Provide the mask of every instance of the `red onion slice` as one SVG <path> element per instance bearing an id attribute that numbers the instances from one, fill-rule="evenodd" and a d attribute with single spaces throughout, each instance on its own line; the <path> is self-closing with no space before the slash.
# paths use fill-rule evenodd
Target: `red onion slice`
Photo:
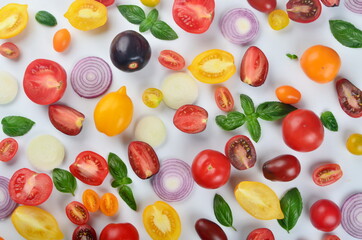
<path id="1" fill-rule="evenodd" d="M 358 239 L 362 239 L 362 193 L 357 193 L 348 197 L 343 204 L 341 210 L 342 216 L 342 220 L 341 222 L 342 226 L 347 233 L 354 237 Z"/>
<path id="2" fill-rule="evenodd" d="M 159 172 L 151 179 L 152 186 L 156 194 L 162 199 L 169 202 L 174 202 L 183 200 L 189 196 L 192 191 L 194 185 L 194 181 L 192 177 L 191 170 L 190 166 L 185 162 L 181 160 L 177 159 L 169 159 L 162 162 L 160 168 Z"/>
<path id="3" fill-rule="evenodd" d="M 0 220 L 1 220 L 9 216 L 14 210 L 17 206 L 18 204 L 12 200 L 10 196 L 8 187 L 9 185 L 9 179 L 5 177 L 1 176 L 0 177 Z"/>
<path id="4" fill-rule="evenodd" d="M 253 12 L 248 9 L 242 8 L 237 8 L 229 11 L 223 16 L 220 22 L 220 28 L 223 35 L 226 39 L 235 44 L 244 45 L 254 40 L 258 34 L 259 28 L 259 22 L 257 18 Z"/>
<path id="5" fill-rule="evenodd" d="M 72 71 L 70 76 L 71 84 L 75 92 L 80 96 L 86 98 L 94 98 L 99 96 L 106 92 L 109 88 L 111 84 L 112 80 L 112 72 L 110 67 L 107 62 L 102 59 L 98 57 L 86 57 L 77 62 Z"/>
<path id="6" fill-rule="evenodd" d="M 362 0 L 345 0 L 344 3 L 345 7 L 349 10 L 355 13 L 362 14 Z"/>

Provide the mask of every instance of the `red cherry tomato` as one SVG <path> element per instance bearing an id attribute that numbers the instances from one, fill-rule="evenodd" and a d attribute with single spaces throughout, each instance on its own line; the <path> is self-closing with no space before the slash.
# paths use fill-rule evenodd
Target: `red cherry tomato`
<path id="1" fill-rule="evenodd" d="M 9 184 L 9 189 L 10 197 L 16 202 L 24 205 L 35 206 L 39 205 L 44 202 L 50 197 L 53 187 L 53 183 L 51 179 L 47 174 L 43 173 L 37 173 L 27 168 L 23 168 L 16 171 L 11 178 Z"/>
<path id="2" fill-rule="evenodd" d="M 185 61 L 183 57 L 181 55 L 174 51 L 170 50 L 165 50 L 161 51 L 159 56 L 158 58 L 158 62 L 159 60 L 160 64 L 169 69 L 177 71 L 182 70 L 185 66 Z"/>
<path id="3" fill-rule="evenodd" d="M 248 3 L 255 9 L 261 12 L 268 13 L 272 12 L 276 7 L 277 3 L 276 0 L 248 0 Z"/>
<path id="4" fill-rule="evenodd" d="M 83 151 L 77 156 L 75 161 L 69 168 L 71 173 L 78 179 L 86 184 L 96 186 L 101 185 L 106 177 L 108 173 L 108 165 L 106 161 L 103 157 L 96 153 L 91 151 Z"/>
<path id="5" fill-rule="evenodd" d="M 327 164 L 320 166 L 313 171 L 313 180 L 316 184 L 320 186 L 324 186 L 329 185 L 337 181 L 342 177 L 343 173 L 340 167 L 340 165 L 336 164 Z"/>
<path id="6" fill-rule="evenodd" d="M 106 226 L 102 231 L 100 235 L 100 239 L 98 240 L 139 240 L 139 235 L 137 230 L 132 224 L 128 223 L 111 223 Z"/>
<path id="7" fill-rule="evenodd" d="M 213 150 L 208 149 L 199 153 L 194 159 L 191 168 L 193 177 L 196 183 L 202 187 L 210 189 L 215 189 L 220 187 L 227 183 L 228 179 L 229 181 L 231 167 L 228 158 L 220 152 Z"/>
<path id="8" fill-rule="evenodd" d="M 175 0 L 173 6 L 172 12 L 173 18 L 177 25 L 187 32 L 192 33 L 198 34 L 203 33 L 208 30 L 214 18 L 214 14 L 215 4 L 214 0 Z"/>
<path id="9" fill-rule="evenodd" d="M 205 109 L 196 105 L 192 105 L 190 104 L 188 105 L 184 105 L 177 109 L 174 116 L 173 121 L 174 125 L 180 130 L 183 132 L 193 134 L 198 133 L 204 131 L 207 125 L 208 113 Z"/>
<path id="10" fill-rule="evenodd" d="M 87 223 L 89 219 L 89 213 L 86 207 L 81 203 L 77 201 L 73 201 L 67 205 L 65 210 L 67 216 L 71 222 L 77 225 L 83 225 Z"/>
<path id="11" fill-rule="evenodd" d="M 338 227 L 341 221 L 341 213 L 339 207 L 333 202 L 329 200 L 325 199 L 321 199 L 316 202 L 311 206 L 310 211 L 310 218 L 311 222 L 316 229 L 326 232 L 334 231 L 333 230 Z"/>
<path id="12" fill-rule="evenodd" d="M 97 235 L 94 229 L 90 225 L 84 224 L 86 225 L 81 225 L 77 227 L 74 231 L 72 236 L 72 240 L 97 240 Z"/>
<path id="13" fill-rule="evenodd" d="M 0 161 L 6 162 L 10 161 L 14 157 L 17 152 L 18 148 L 18 144 L 16 140 L 13 138 L 5 138 L 7 139 L 3 139 L 0 143 Z"/>
<path id="14" fill-rule="evenodd" d="M 301 166 L 299 161 L 295 156 L 287 154 L 283 155 L 281 155 L 274 158 L 268 161 L 263 164 L 263 174 L 266 179 L 273 181 L 280 181 L 287 182 L 293 180 L 299 175 L 301 170 Z"/>
<path id="15" fill-rule="evenodd" d="M 24 90 L 29 99 L 34 102 L 41 105 L 46 105 L 51 104 L 61 99 L 66 89 L 67 83 L 67 76 L 65 71 L 63 67 L 57 63 L 53 61 L 44 59 L 37 59 L 32 62 L 27 67 L 24 75 L 23 84 Z"/>
<path id="16" fill-rule="evenodd" d="M 323 240 L 341 240 L 338 236 L 334 235 L 325 235 L 323 238 Z"/>
<path id="17" fill-rule="evenodd" d="M 216 87 L 214 95 L 215 101 L 219 109 L 226 112 L 232 111 L 234 107 L 234 100 L 231 93 L 230 92 L 227 87 Z"/>
<path id="18" fill-rule="evenodd" d="M 301 0 L 289 0 L 286 5 L 287 12 L 290 19 L 297 22 L 304 23 L 308 23 L 316 20 L 320 15 L 322 10 L 322 6 L 320 2 L 320 0 L 307 0 L 309 1 Z"/>
<path id="19" fill-rule="evenodd" d="M 53 46 L 54 50 L 58 52 L 62 52 L 66 50 L 69 46 L 71 41 L 71 35 L 70 33 L 66 28 L 58 30 L 54 35 L 53 40 Z"/>
<path id="20" fill-rule="evenodd" d="M 250 168 L 254 166 L 256 162 L 256 152 L 253 144 L 247 136 L 243 135 L 237 135 L 228 140 L 228 141 L 225 146 L 225 153 L 227 157 L 231 163 L 236 169 L 240 170 L 244 170 Z"/>
<path id="21" fill-rule="evenodd" d="M 349 81 L 350 80 L 344 79 L 339 79 L 336 83 L 336 88 L 340 105 L 344 112 L 350 116 L 356 118 L 362 117 L 362 91 Z"/>
<path id="22" fill-rule="evenodd" d="M 107 7 L 111 5 L 116 1 L 114 0 L 95 0 L 101 3 Z"/>
<path id="23" fill-rule="evenodd" d="M 19 57 L 20 53 L 20 51 L 18 47 L 13 43 L 9 42 L 6 42 L 0 45 L 0 54 L 5 57 L 11 59 L 17 59 Z"/>
<path id="24" fill-rule="evenodd" d="M 318 148 L 322 144 L 324 137 L 324 128 L 319 118 L 316 114 L 309 110 L 302 109 L 298 109 L 288 114 L 283 120 L 282 125 L 283 138 L 285 143 L 294 150 L 302 152 L 309 152 L 314 150 Z"/>
<path id="25" fill-rule="evenodd" d="M 258 228 L 249 233 L 246 240 L 275 240 L 274 236 L 272 232 L 272 231 L 267 228 Z"/>
<path id="26" fill-rule="evenodd" d="M 266 80 L 269 68 L 269 63 L 267 58 L 263 52 L 259 48 L 255 46 L 252 46 L 247 49 L 242 59 L 240 70 L 240 77 L 241 81 L 250 85 L 250 86 L 257 87 L 262 85 L 265 81 Z"/>

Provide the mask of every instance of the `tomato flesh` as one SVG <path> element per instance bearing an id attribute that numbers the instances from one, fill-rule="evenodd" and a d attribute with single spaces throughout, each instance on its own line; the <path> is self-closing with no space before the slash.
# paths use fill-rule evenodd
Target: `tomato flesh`
<path id="1" fill-rule="evenodd" d="M 277 1 L 275 0 L 248 0 L 248 3 L 255 9 L 261 12 L 268 13 L 272 12 L 276 7 L 277 3 Z"/>
<path id="2" fill-rule="evenodd" d="M 275 239 L 273 234 L 272 231 L 267 228 L 258 228 L 249 233 L 246 240 L 273 240 Z"/>
<path id="3" fill-rule="evenodd" d="M 313 226 L 319 230 L 326 232 L 330 232 L 332 231 L 340 225 L 341 219 L 341 213 L 339 207 L 333 202 L 329 200 L 325 199 L 321 199 L 316 202 L 311 206 L 310 211 L 310 219 Z"/>
<path id="4" fill-rule="evenodd" d="M 343 111 L 350 116 L 354 118 L 358 118 L 362 116 L 362 91 L 347 79 L 339 79 L 336 83 L 336 88 L 340 105 Z"/>
<path id="5" fill-rule="evenodd" d="M 11 3 L 6 5 L 0 9 L 0 39 L 7 39 L 15 36 L 19 34 L 26 28 L 28 21 L 28 5 L 19 4 L 15 3 Z"/>
<path id="6" fill-rule="evenodd" d="M 340 0 L 321 0 L 322 3 L 327 7 L 334 7 L 339 6 L 340 2 Z"/>
<path id="7" fill-rule="evenodd" d="M 165 67 L 169 69 L 177 71 L 182 70 L 185 66 L 185 61 L 183 57 L 181 55 L 174 51 L 170 50 L 163 50 L 162 52 L 161 50 L 159 57 L 158 56 L 158 61 Z"/>
<path id="8" fill-rule="evenodd" d="M 17 141 L 13 138 L 5 138 L 7 139 L 3 139 L 0 143 L 0 161 L 5 162 L 7 162 L 13 159 L 16 154 L 18 149 L 18 145 Z"/>
<path id="9" fill-rule="evenodd" d="M 337 164 L 327 164 L 320 166 L 313 171 L 313 181 L 319 186 L 326 186 L 331 184 L 337 181 L 342 177 L 343 173 L 339 165 Z"/>
<path id="10" fill-rule="evenodd" d="M 322 7 L 320 0 L 289 0 L 286 5 L 287 12 L 290 19 L 297 22 L 304 23 L 308 23 L 314 21 L 319 17 L 321 13 Z"/>
<path id="11" fill-rule="evenodd" d="M 99 209 L 100 203 L 100 198 L 98 194 L 93 190 L 92 189 L 88 189 L 83 192 L 82 199 L 83 204 L 87 209 L 90 212 L 95 212 Z"/>
<path id="12" fill-rule="evenodd" d="M 87 223 L 89 219 L 89 213 L 85 206 L 81 203 L 76 201 L 73 201 L 67 205 L 65 210 L 67 216 L 71 222 L 77 225 L 83 225 Z"/>
<path id="13" fill-rule="evenodd" d="M 76 110 L 72 108 L 65 105 L 57 104 L 53 104 L 55 105 L 50 105 L 48 108 L 48 112 L 49 118 L 54 127 L 65 134 L 70 135 L 72 136 L 77 135 L 81 132 L 83 126 L 83 122 L 85 118 L 83 114 Z"/>
<path id="14" fill-rule="evenodd" d="M 273 181 L 279 181 L 286 182 L 294 180 L 300 173 L 301 169 L 301 166 L 299 161 L 295 156 L 287 154 L 283 155 L 281 155 L 274 158 L 268 161 L 263 164 L 263 174 L 266 179 Z"/>
<path id="15" fill-rule="evenodd" d="M 77 227 L 74 231 L 72 236 L 72 240 L 97 240 L 97 235 L 93 227 L 89 226 L 91 225 L 84 224 Z"/>
<path id="16" fill-rule="evenodd" d="M 203 108 L 195 105 L 184 105 L 177 109 L 177 110 L 174 115 L 173 122 L 176 127 L 183 132 L 193 134 L 198 133 L 204 131 L 207 125 L 208 116 L 208 112 Z"/>
<path id="17" fill-rule="evenodd" d="M 263 85 L 267 77 L 269 67 L 269 63 L 267 58 L 263 52 L 259 48 L 255 46 L 252 46 L 247 49 L 242 59 L 240 70 L 240 77 L 241 81 L 250 85 L 250 86 L 257 87 Z"/>
<path id="18" fill-rule="evenodd" d="M 247 136 L 243 135 L 237 135 L 228 140 L 225 147 L 225 153 L 227 157 L 231 163 L 235 168 L 239 170 L 243 170 L 248 169 L 254 166 L 256 162 L 256 152 L 253 144 Z"/>
<path id="19" fill-rule="evenodd" d="M 219 109 L 226 112 L 232 111 L 234 107 L 234 99 L 228 88 L 224 87 L 219 87 L 215 89 L 214 95 L 215 101 Z"/>
<path id="20" fill-rule="evenodd" d="M 19 57 L 20 53 L 20 51 L 18 47 L 13 43 L 9 42 L 6 42 L 0 45 L 0 54 L 5 57 L 11 59 L 17 59 Z"/>
<path id="21" fill-rule="evenodd" d="M 137 230 L 132 224 L 128 223 L 111 223 L 104 227 L 100 235 L 100 240 L 121 240 L 119 239 L 126 240 L 139 240 L 139 234 Z"/>
<path id="22" fill-rule="evenodd" d="M 105 193 L 100 200 L 100 208 L 103 214 L 107 216 L 111 216 L 115 215 L 118 211 L 118 201 L 115 195 L 111 193 Z"/>

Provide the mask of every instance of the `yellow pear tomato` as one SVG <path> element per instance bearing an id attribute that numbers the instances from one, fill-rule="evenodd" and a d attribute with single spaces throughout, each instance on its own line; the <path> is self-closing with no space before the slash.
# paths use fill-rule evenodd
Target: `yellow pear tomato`
<path id="1" fill-rule="evenodd" d="M 27 11 L 28 5 L 18 4 L 14 3 L 10 3 L 0 9 L 0 39 L 5 39 L 13 37 L 17 35 L 23 31 L 26 27 L 28 22 L 28 13 Z"/>
<path id="2" fill-rule="evenodd" d="M 128 96 L 126 92 L 126 86 L 122 86 L 118 91 L 109 93 L 102 98 L 98 103 L 95 108 L 94 113 L 94 119 L 97 130 L 109 136 L 114 136 L 119 134 L 125 130 L 128 127 L 132 120 L 133 114 L 133 105 L 132 101 Z"/>
<path id="3" fill-rule="evenodd" d="M 244 210 L 254 217 L 258 219 L 264 220 L 279 219 L 283 219 L 284 215 L 281 209 L 279 199 L 273 190 L 266 185 L 262 183 L 258 182 L 247 181 L 243 181 L 238 184 L 234 190 L 234 194 L 238 202 Z"/>
<path id="4" fill-rule="evenodd" d="M 77 29 L 85 31 L 91 30 L 102 26 L 106 23 L 107 19 L 107 7 L 103 4 L 97 1 L 93 0 L 75 0 L 70 6 L 67 11 L 64 15 L 68 20 L 71 25 Z"/>
<path id="5" fill-rule="evenodd" d="M 50 240 L 48 239 L 57 240 L 64 239 L 64 236 L 60 229 L 56 220 L 50 213 L 38 207 L 30 206 L 18 206 L 14 211 L 11 216 L 11 220 L 15 228 L 21 236 L 28 240 Z"/>

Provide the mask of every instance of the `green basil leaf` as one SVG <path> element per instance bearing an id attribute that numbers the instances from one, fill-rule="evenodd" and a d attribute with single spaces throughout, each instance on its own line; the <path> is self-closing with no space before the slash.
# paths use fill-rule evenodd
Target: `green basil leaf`
<path id="1" fill-rule="evenodd" d="M 111 185 L 113 188 L 117 188 L 123 185 L 131 184 L 133 182 L 132 179 L 128 178 L 130 177 L 126 177 L 122 179 L 114 180 L 112 181 Z"/>
<path id="2" fill-rule="evenodd" d="M 40 23 L 41 24 L 48 26 L 53 26 L 57 25 L 57 21 L 55 17 L 50 13 L 46 11 L 38 11 L 35 16 L 36 21 Z"/>
<path id="3" fill-rule="evenodd" d="M 354 48 L 362 48 L 362 31 L 354 26 L 354 25 L 348 22 L 341 20 L 329 20 L 329 23 L 331 32 L 337 41 L 341 43 L 343 45 L 347 47 Z"/>
<path id="4" fill-rule="evenodd" d="M 58 168 L 54 168 L 52 172 L 52 177 L 54 185 L 58 191 L 65 193 L 70 193 L 74 196 L 75 196 L 74 192 L 75 192 L 77 185 L 76 179 L 75 178 L 71 173 L 66 170 L 65 170 Z"/>
<path id="5" fill-rule="evenodd" d="M 119 190 L 119 194 L 121 198 L 125 201 L 128 206 L 135 211 L 137 210 L 137 206 L 131 188 L 126 185 L 122 185 Z"/>
<path id="6" fill-rule="evenodd" d="M 249 117 L 246 122 L 246 126 L 249 132 L 252 139 L 256 142 L 258 142 L 261 136 L 261 127 L 259 122 L 256 117 Z"/>
<path id="7" fill-rule="evenodd" d="M 265 102 L 261 104 L 257 107 L 256 112 L 261 119 L 269 121 L 273 121 L 278 120 L 284 117 L 291 112 L 297 109 L 297 108 L 291 105 L 280 102 L 272 101 L 268 102 Z"/>
<path id="8" fill-rule="evenodd" d="M 140 23 L 146 19 L 145 11 L 144 13 L 143 9 L 135 5 L 119 5 L 117 7 L 120 12 L 130 23 L 137 24 L 142 24 Z"/>
<path id="9" fill-rule="evenodd" d="M 284 219 L 279 219 L 278 221 L 279 225 L 283 228 L 289 233 L 291 229 L 295 226 L 301 214 L 303 207 L 303 203 L 301 195 L 298 189 L 296 188 L 292 188 L 286 193 L 280 201 L 281 208 L 283 213 L 284 213 Z"/>
<path id="10" fill-rule="evenodd" d="M 235 111 L 231 112 L 229 112 L 226 116 L 224 115 L 220 115 L 216 116 L 215 120 L 218 126 L 222 128 L 223 130 L 230 131 L 235 129 L 241 126 L 245 123 L 245 115 L 242 113 Z"/>
<path id="11" fill-rule="evenodd" d="M 215 194 L 213 202 L 213 208 L 215 216 L 219 223 L 223 225 L 223 226 L 230 227 L 236 231 L 232 224 L 233 224 L 233 218 L 231 210 L 228 204 L 221 195 L 217 194 Z"/>
<path id="12" fill-rule="evenodd" d="M 109 153 L 108 157 L 108 161 L 109 171 L 113 178 L 117 180 L 120 180 L 126 177 L 127 177 L 127 168 L 125 164 L 117 155 L 113 153 Z"/>
<path id="13" fill-rule="evenodd" d="M 7 135 L 11 137 L 22 136 L 29 132 L 35 123 L 31 120 L 27 118 L 19 116 L 8 116 L 3 118 L 1 122 L 3 130 L 3 132 Z"/>
<path id="14" fill-rule="evenodd" d="M 241 106 L 244 111 L 245 115 L 250 115 L 254 113 L 255 113 L 255 109 L 254 104 L 251 98 L 248 96 L 244 94 L 240 94 L 240 100 Z"/>
<path id="15" fill-rule="evenodd" d="M 298 56 L 294 54 L 287 53 L 286 56 L 292 60 L 298 60 Z"/>
<path id="16" fill-rule="evenodd" d="M 322 123 L 328 130 L 336 132 L 338 131 L 338 124 L 335 117 L 334 117 L 333 113 L 329 111 L 326 111 L 322 113 L 320 118 Z"/>
<path id="17" fill-rule="evenodd" d="M 139 27 L 139 31 L 142 32 L 146 32 L 144 31 L 150 30 L 154 23 L 157 21 L 159 14 L 157 9 L 154 9 L 150 11 L 146 19 L 142 21 Z"/>
<path id="18" fill-rule="evenodd" d="M 152 25 L 151 30 L 152 35 L 159 39 L 164 40 L 173 40 L 178 38 L 178 36 L 176 32 L 166 23 L 162 21 L 158 20 Z"/>

